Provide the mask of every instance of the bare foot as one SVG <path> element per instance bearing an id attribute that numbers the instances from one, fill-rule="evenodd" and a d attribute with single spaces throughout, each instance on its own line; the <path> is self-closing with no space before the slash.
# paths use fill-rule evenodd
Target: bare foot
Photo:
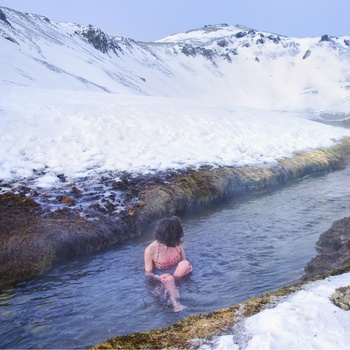
<path id="1" fill-rule="evenodd" d="M 173 302 L 174 312 L 179 312 L 184 310 L 185 308 L 185 306 L 184 306 L 178 302 L 176 301 Z"/>

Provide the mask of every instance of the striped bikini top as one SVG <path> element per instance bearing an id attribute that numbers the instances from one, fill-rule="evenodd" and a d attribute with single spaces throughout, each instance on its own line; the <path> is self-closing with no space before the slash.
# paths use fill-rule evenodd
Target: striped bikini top
<path id="1" fill-rule="evenodd" d="M 158 250 L 157 257 L 156 261 L 153 261 L 155 269 L 160 270 L 165 270 L 175 268 L 181 260 L 181 253 L 176 246 L 176 249 L 178 254 L 177 255 L 175 258 L 168 262 L 160 262 L 159 259 L 159 250 L 160 246 L 158 244 Z"/>

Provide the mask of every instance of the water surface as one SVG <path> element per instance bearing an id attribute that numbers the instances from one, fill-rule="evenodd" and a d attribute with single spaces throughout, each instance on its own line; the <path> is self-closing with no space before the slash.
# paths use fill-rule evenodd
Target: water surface
<path id="1" fill-rule="evenodd" d="M 184 244 L 187 257 L 194 265 L 194 272 L 178 284 L 183 304 L 188 308 L 180 313 L 174 313 L 168 301 L 159 290 L 157 281 L 151 281 L 143 275 L 143 250 L 153 239 L 152 230 L 148 230 L 138 239 L 109 249 L 100 253 L 75 259 L 34 280 L 20 284 L 0 295 L 0 348 L 85 348 L 115 336 L 133 332 L 167 326 L 187 316 L 219 309 L 298 281 L 302 275 L 305 264 L 316 254 L 314 246 L 320 234 L 329 228 L 334 220 L 350 215 L 350 188 L 349 184 L 350 166 L 346 169 L 321 176 L 308 178 L 271 194 L 250 198 L 239 203 L 228 202 L 209 210 L 183 217 L 185 236 Z"/>

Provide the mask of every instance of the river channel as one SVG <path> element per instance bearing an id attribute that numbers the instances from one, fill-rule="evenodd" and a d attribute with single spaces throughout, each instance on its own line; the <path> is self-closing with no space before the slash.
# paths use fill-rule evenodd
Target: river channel
<path id="1" fill-rule="evenodd" d="M 143 250 L 153 239 L 153 227 L 148 228 L 138 239 L 108 249 L 100 253 L 74 259 L 44 275 L 31 281 L 21 283 L 0 295 L 0 348 L 56 348 L 86 348 L 112 337 L 138 331 L 167 326 L 190 315 L 209 312 L 224 307 L 234 305 L 242 301 L 299 281 L 305 265 L 316 253 L 314 246 L 320 234 L 329 228 L 334 220 L 350 215 L 350 168 L 305 179 L 269 194 L 251 197 L 238 202 L 228 201 L 208 210 L 182 217 L 185 233 L 184 244 L 187 257 L 193 264 L 194 272 L 178 284 L 182 304 L 187 307 L 183 312 L 174 313 L 168 301 L 162 294 L 156 281 L 150 281 L 143 274 Z"/>

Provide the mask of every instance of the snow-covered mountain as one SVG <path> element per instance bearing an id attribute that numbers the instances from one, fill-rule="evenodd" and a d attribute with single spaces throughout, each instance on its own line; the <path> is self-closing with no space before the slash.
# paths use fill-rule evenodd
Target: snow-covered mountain
<path id="1" fill-rule="evenodd" d="M 350 38 L 317 38 L 297 39 L 261 32 L 240 26 L 216 25 L 170 36 L 157 42 L 145 43 L 119 37 L 111 37 L 97 28 L 70 23 L 55 23 L 42 16 L 23 13 L 0 7 L 0 137 L 2 144 L 0 151 L 0 192 L 2 180 L 14 186 L 18 183 L 40 187 L 62 186 L 61 179 L 72 182 L 110 172 L 114 177 L 121 172 L 144 173 L 191 167 L 199 168 L 203 165 L 231 166 L 275 164 L 278 159 L 292 156 L 293 152 L 330 146 L 350 132 L 305 119 L 316 119 L 320 112 L 347 113 L 350 109 Z M 347 115 L 338 115 L 339 119 L 348 119 Z"/>
<path id="2" fill-rule="evenodd" d="M 128 174 L 145 174 L 211 166 L 275 166 L 280 159 L 293 156 L 295 152 L 332 146 L 344 137 L 350 137 L 350 130 L 331 126 L 308 119 L 304 116 L 315 117 L 321 113 L 348 113 L 350 109 L 350 37 L 289 38 L 240 26 L 212 25 L 167 37 L 156 42 L 144 43 L 121 37 L 111 37 L 97 28 L 70 23 L 57 23 L 38 15 L 22 13 L 0 6 L 0 195 L 9 192 L 24 192 L 49 211 L 70 207 L 72 213 L 93 220 L 96 212 L 115 221 L 127 214 L 133 216 L 134 212 L 129 205 L 135 198 L 129 199 L 122 189 L 123 179 L 129 181 Z M 308 326 L 312 325 L 312 340 L 316 329 L 323 331 L 324 327 L 315 311 L 311 321 L 307 310 L 318 308 L 327 316 L 335 314 L 334 307 L 325 314 L 323 301 L 329 301 L 322 285 L 322 300 L 316 289 L 317 304 L 301 295 L 303 303 L 292 304 L 292 316 L 304 327 L 303 316 L 307 315 Z M 268 334 L 272 343 L 291 336 L 282 326 L 279 333 L 263 330 L 264 336 Z M 258 320 L 245 325 L 247 330 L 254 333 L 254 322 L 258 341 L 261 326 L 267 322 L 264 313 Z M 222 347 L 233 347 L 232 337 L 221 339 Z M 298 332 L 307 340 L 311 331 L 309 326 Z M 33 336 L 33 328 L 26 327 L 23 339 Z M 349 342 L 347 337 L 338 337 L 340 346 Z M 330 288 L 345 281 L 332 281 Z M 280 320 L 279 308 L 273 318 Z M 40 318 L 40 327 L 47 327 Z M 301 315 L 294 312 L 299 307 Z"/>
<path id="3" fill-rule="evenodd" d="M 298 39 L 259 31 L 241 26 L 211 25 L 199 29 L 173 35 L 156 42 L 144 43 L 120 37 L 112 37 L 95 27 L 69 23 L 56 23 L 43 16 L 18 12 L 0 6 L 0 84 L 35 87 L 101 91 L 117 93 L 199 99 L 217 104 L 232 105 L 246 105 L 260 108 L 305 111 L 345 111 L 350 99 L 350 37 L 323 37 Z"/>

